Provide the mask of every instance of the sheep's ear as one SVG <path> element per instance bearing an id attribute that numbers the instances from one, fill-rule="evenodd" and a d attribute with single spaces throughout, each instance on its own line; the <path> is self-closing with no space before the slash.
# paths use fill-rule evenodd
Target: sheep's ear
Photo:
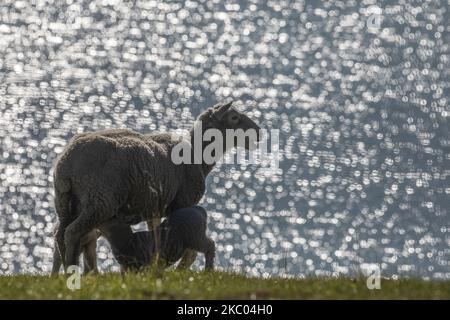
<path id="1" fill-rule="evenodd" d="M 224 104 L 220 104 L 216 105 L 213 109 L 214 113 L 214 116 L 220 120 L 222 120 L 222 118 L 225 114 L 230 108 L 231 107 L 233 102 L 231 101 L 229 102 Z"/>

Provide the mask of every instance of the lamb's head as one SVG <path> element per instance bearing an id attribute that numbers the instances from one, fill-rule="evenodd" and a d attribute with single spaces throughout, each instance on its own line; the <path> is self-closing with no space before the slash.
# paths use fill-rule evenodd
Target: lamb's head
<path id="1" fill-rule="evenodd" d="M 232 102 L 226 102 L 224 103 L 219 103 L 205 111 L 198 119 L 202 124 L 203 132 L 209 129 L 216 129 L 221 132 L 225 151 L 233 147 L 243 147 L 248 150 L 255 150 L 258 141 L 260 141 L 260 127 L 252 120 L 248 116 L 232 107 Z"/>

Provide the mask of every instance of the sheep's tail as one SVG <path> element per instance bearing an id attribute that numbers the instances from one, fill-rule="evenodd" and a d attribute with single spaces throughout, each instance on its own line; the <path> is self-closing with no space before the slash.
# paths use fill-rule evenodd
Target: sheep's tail
<path id="1" fill-rule="evenodd" d="M 55 208 L 59 219 L 66 219 L 71 217 L 74 213 L 72 209 L 73 205 L 73 199 L 71 187 L 71 183 L 69 179 L 65 179 L 57 178 L 55 181 Z"/>

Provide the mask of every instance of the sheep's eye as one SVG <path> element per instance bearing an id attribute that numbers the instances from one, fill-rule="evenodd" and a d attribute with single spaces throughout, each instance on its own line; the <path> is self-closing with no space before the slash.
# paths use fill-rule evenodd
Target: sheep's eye
<path id="1" fill-rule="evenodd" d="M 236 115 L 233 115 L 231 118 L 232 121 L 236 121 L 240 118 Z"/>

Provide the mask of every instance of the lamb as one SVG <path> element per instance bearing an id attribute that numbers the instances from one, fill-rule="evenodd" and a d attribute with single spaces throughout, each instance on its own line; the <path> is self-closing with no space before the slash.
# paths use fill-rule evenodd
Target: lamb
<path id="1" fill-rule="evenodd" d="M 183 258 L 179 265 L 180 268 L 188 268 L 194 262 L 198 251 L 205 254 L 205 270 L 212 270 L 214 265 L 215 243 L 206 235 L 207 223 L 207 212 L 201 205 L 175 210 L 161 224 L 161 261 L 164 267 L 169 267 Z M 113 254 L 120 265 L 122 272 L 142 270 L 150 266 L 155 255 L 155 249 L 154 232 L 150 231 L 133 233 L 129 225 L 122 223 L 114 223 L 102 226 L 102 233 L 111 245 Z M 84 251 L 84 272 L 97 272 L 96 253 L 96 241 L 100 233 L 91 232 L 82 239 L 85 249 L 95 249 Z M 60 270 L 61 260 L 57 255 L 54 261 L 54 269 Z"/>
<path id="2" fill-rule="evenodd" d="M 193 206 L 198 203 L 205 191 L 205 179 L 216 163 L 206 161 L 202 158 L 200 162 L 175 164 L 171 159 L 171 150 L 184 139 L 174 139 L 172 134 L 144 135 L 130 130 L 122 129 L 86 133 L 75 135 L 67 145 L 57 161 L 54 172 L 55 207 L 59 220 L 58 228 L 55 233 L 55 241 L 64 266 L 77 265 L 81 249 L 81 241 L 83 236 L 96 229 L 113 221 L 130 225 L 146 220 L 152 225 L 158 224 L 160 219 L 176 209 Z M 260 129 L 250 118 L 231 107 L 232 102 L 218 104 L 202 113 L 190 131 L 191 141 L 195 141 L 196 128 L 202 128 L 202 134 L 208 129 L 218 129 L 226 137 L 226 129 L 254 130 L 258 133 Z M 237 146 L 236 138 L 231 141 L 223 141 L 223 151 Z M 160 255 L 160 236 L 155 234 L 155 254 Z M 248 149 L 260 139 L 258 134 L 255 141 L 246 141 L 245 147 Z M 202 141 L 201 152 L 213 142 Z"/>
<path id="3" fill-rule="evenodd" d="M 162 246 L 161 257 L 166 267 L 171 266 L 183 257 L 183 259 L 180 266 L 185 268 L 190 266 L 195 260 L 196 256 L 196 252 L 200 252 L 204 254 L 205 258 L 205 270 L 211 270 L 214 268 L 215 248 L 215 242 L 206 235 L 207 223 L 207 212 L 202 206 L 194 206 L 192 207 L 179 209 L 174 211 L 165 219 L 161 225 L 162 233 L 161 231 Z"/>

